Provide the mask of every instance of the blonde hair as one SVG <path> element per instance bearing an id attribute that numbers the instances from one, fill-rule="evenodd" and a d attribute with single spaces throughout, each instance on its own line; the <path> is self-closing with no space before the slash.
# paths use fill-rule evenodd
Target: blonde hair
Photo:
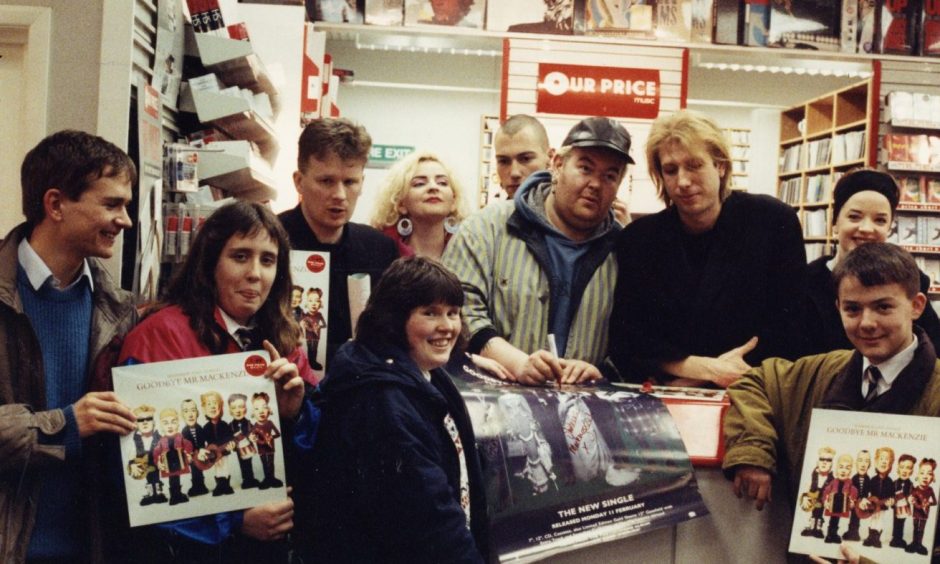
<path id="1" fill-rule="evenodd" d="M 463 196 L 463 189 L 449 167 L 436 154 L 426 151 L 416 151 L 401 159 L 390 168 L 380 187 L 376 209 L 371 221 L 372 226 L 379 229 L 395 225 L 402 216 L 398 211 L 398 207 L 404 196 L 410 188 L 410 181 L 414 176 L 419 165 L 424 162 L 436 162 L 443 168 L 450 181 L 450 186 L 454 195 L 454 209 L 452 216 L 458 221 L 463 220 L 468 214 Z"/>
<path id="2" fill-rule="evenodd" d="M 712 118 L 700 112 L 689 110 L 681 110 L 672 114 L 657 118 L 652 125 L 646 144 L 646 157 L 651 178 L 657 189 L 657 196 L 669 207 L 672 203 L 665 189 L 659 152 L 667 146 L 676 145 L 688 151 L 703 146 L 708 154 L 716 164 L 724 164 L 725 172 L 720 181 L 719 197 L 723 202 L 731 193 L 731 150 L 726 135 Z"/>

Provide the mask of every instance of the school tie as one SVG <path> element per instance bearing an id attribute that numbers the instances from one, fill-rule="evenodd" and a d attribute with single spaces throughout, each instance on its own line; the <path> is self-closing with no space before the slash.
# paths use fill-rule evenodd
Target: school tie
<path id="1" fill-rule="evenodd" d="M 235 334 L 236 338 L 240 347 L 242 351 L 248 350 L 251 348 L 253 341 L 253 336 L 252 331 L 244 327 L 236 329 Z"/>
<path id="2" fill-rule="evenodd" d="M 883 377 L 879 369 L 874 366 L 869 366 L 864 376 L 869 383 L 868 391 L 865 397 L 865 405 L 869 404 L 879 396 L 878 386 Z"/>

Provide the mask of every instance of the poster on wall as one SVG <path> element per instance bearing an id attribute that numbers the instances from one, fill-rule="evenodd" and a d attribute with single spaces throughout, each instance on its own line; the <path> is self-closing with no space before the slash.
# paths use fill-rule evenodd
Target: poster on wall
<path id="1" fill-rule="evenodd" d="M 365 23 L 371 25 L 380 25 L 399 26 L 403 25 L 404 13 L 404 0 L 365 0 Z"/>
<path id="2" fill-rule="evenodd" d="M 486 13 L 486 30 L 535 33 L 572 34 L 575 28 L 575 22 L 583 20 L 583 14 L 581 18 L 575 17 L 576 8 L 583 13 L 583 5 L 575 6 L 574 0 L 517 0 L 512 2 L 489 2 Z"/>
<path id="3" fill-rule="evenodd" d="M 453 375 L 470 414 L 483 467 L 491 524 L 491 540 L 502 561 L 527 562 L 673 525 L 708 513 L 699 493 L 693 470 L 677 429 L 663 403 L 655 397 L 601 385 L 552 388 L 524 387 L 489 377 L 467 365 Z"/>
<path id="4" fill-rule="evenodd" d="M 908 563 L 930 563 L 937 518 L 936 460 L 940 459 L 940 419 L 936 418 L 849 411 L 813 409 L 790 540 L 790 552 L 840 559 L 840 543 L 847 542 L 861 555 L 877 562 Z"/>
<path id="5" fill-rule="evenodd" d="M 157 300 L 160 269 L 160 255 L 163 245 L 162 205 L 163 195 L 163 152 L 162 129 L 162 105 L 160 92 L 148 83 L 145 77 L 141 77 L 138 82 L 137 98 L 138 154 L 139 159 L 138 182 L 136 236 L 135 249 L 136 255 L 130 263 L 136 265 L 133 272 L 132 288 L 144 302 Z"/>
<path id="6" fill-rule="evenodd" d="M 329 283 L 330 257 L 329 252 L 291 251 L 291 277 L 293 283 L 290 306 L 292 314 L 303 330 L 307 357 L 318 381 L 324 377 L 326 368 L 326 347 L 329 328 L 327 315 L 330 293 Z"/>
<path id="7" fill-rule="evenodd" d="M 151 85 L 159 91 L 164 104 L 176 108 L 181 81 L 184 51 L 184 34 L 183 23 L 184 19 L 181 2 L 158 2 L 157 29 L 155 48 L 155 60 Z"/>
<path id="8" fill-rule="evenodd" d="M 481 0 L 406 0 L 405 7 L 405 25 L 426 24 L 483 29 L 483 18 L 486 2 Z"/>
<path id="9" fill-rule="evenodd" d="M 363 23 L 364 0 L 305 0 L 305 3 L 309 21 L 319 21 L 335 23 L 348 23 L 359 24 Z"/>
<path id="10" fill-rule="evenodd" d="M 654 29 L 654 2 L 650 0 L 637 0 L 629 2 L 609 2 L 605 0 L 586 0 L 585 13 L 585 29 L 588 34 L 617 35 L 627 35 L 637 37 L 651 37 Z"/>
<path id="11" fill-rule="evenodd" d="M 130 523 L 132 527 L 236 510 L 285 499 L 283 450 L 274 382 L 264 377 L 269 357 L 263 350 L 208 357 L 116 367 L 112 371 L 115 392 L 122 402 L 131 408 L 137 419 L 137 431 L 120 438 L 122 466 Z"/>

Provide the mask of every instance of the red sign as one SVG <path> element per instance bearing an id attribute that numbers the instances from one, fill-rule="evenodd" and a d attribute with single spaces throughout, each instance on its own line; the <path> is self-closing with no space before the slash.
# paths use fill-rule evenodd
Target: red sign
<path id="1" fill-rule="evenodd" d="M 325 268 L 326 264 L 325 260 L 323 256 L 318 254 L 310 254 L 306 260 L 306 265 L 309 270 L 314 273 L 319 273 Z"/>
<path id="2" fill-rule="evenodd" d="M 246 372 L 252 376 L 260 376 L 264 374 L 267 369 L 267 361 L 261 355 L 252 355 L 245 359 L 245 364 L 244 364 Z"/>
<path id="3" fill-rule="evenodd" d="M 627 118 L 654 119 L 659 116 L 660 96 L 660 71 L 655 69 L 643 69 L 539 63 L 536 109 L 538 113 L 585 115 Z"/>

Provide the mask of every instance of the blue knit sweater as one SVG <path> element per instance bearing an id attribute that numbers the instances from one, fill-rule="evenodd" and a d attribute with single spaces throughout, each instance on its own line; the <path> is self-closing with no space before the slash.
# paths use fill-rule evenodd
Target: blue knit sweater
<path id="1" fill-rule="evenodd" d="M 85 394 L 92 310 L 92 296 L 87 278 L 65 290 L 58 290 L 48 281 L 37 291 L 32 288 L 22 267 L 17 268 L 17 290 L 23 304 L 23 308 L 39 340 L 45 373 L 46 409 L 64 409 L 66 426 L 62 433 L 52 439 L 66 448 L 66 464 L 43 469 L 41 494 L 38 503 L 37 520 L 27 553 L 27 558 L 42 558 L 65 557 L 82 553 L 84 540 L 79 532 L 83 530 L 79 522 L 84 512 L 78 501 L 82 485 L 75 469 L 82 448 L 72 405 Z"/>

